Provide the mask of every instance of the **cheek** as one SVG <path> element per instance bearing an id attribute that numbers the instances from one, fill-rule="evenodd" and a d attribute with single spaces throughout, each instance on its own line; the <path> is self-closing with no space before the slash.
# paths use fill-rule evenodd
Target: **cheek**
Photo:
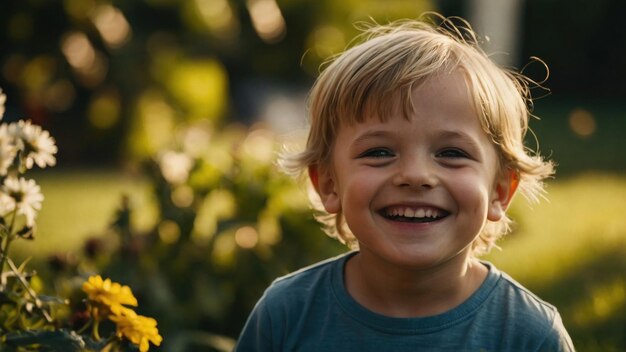
<path id="1" fill-rule="evenodd" d="M 368 172 L 360 172 L 356 170 L 352 172 L 344 174 L 339 179 L 340 181 L 338 185 L 343 211 L 346 215 L 353 210 L 356 211 L 370 206 L 376 195 L 380 190 L 384 183 L 384 178 L 371 170 Z"/>
<path id="2" fill-rule="evenodd" d="M 455 197 L 459 203 L 458 205 L 466 209 L 474 216 L 486 218 L 490 195 L 490 188 L 487 181 L 487 177 L 482 177 L 477 173 L 469 173 L 457 175 L 452 180 Z"/>
<path id="3" fill-rule="evenodd" d="M 348 202 L 363 202 L 367 197 L 370 192 L 371 184 L 369 177 L 361 177 L 355 174 L 344 176 L 341 183 L 339 187 L 342 200 Z"/>

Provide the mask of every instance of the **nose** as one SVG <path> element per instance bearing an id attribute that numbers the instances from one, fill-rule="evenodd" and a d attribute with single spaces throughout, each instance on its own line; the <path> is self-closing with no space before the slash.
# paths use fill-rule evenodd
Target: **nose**
<path id="1" fill-rule="evenodd" d="M 436 186 L 439 182 L 436 171 L 436 166 L 428 156 L 413 156 L 415 157 L 405 159 L 398 163 L 397 169 L 393 179 L 394 186 L 416 189 L 430 189 Z"/>

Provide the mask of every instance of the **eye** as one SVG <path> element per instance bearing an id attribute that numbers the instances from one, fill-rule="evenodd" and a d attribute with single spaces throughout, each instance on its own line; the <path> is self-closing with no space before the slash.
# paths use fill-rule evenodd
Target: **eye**
<path id="1" fill-rule="evenodd" d="M 372 148 L 362 153 L 357 157 L 360 158 L 376 158 L 374 159 L 382 158 L 386 158 L 395 156 L 395 154 L 390 150 L 386 148 Z"/>
<path id="2" fill-rule="evenodd" d="M 464 151 L 460 149 L 454 148 L 449 148 L 441 151 L 437 154 L 437 157 L 448 158 L 470 158 L 469 154 Z"/>

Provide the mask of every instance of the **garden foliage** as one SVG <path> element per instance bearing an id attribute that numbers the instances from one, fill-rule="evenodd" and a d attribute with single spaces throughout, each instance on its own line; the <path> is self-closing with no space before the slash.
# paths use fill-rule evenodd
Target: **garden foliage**
<path id="1" fill-rule="evenodd" d="M 56 275 L 71 277 L 89 268 L 115 280 L 130 285 L 141 302 L 141 311 L 157 319 L 164 339 L 162 350 L 172 351 L 230 350 L 250 311 L 269 283 L 277 277 L 345 250 L 344 246 L 324 235 L 313 217 L 305 187 L 281 172 L 275 164 L 278 142 L 272 132 L 257 125 L 249 129 L 235 124 L 217 128 L 203 122 L 197 122 L 177 128 L 172 145 L 144 163 L 144 171 L 149 176 L 158 213 L 154 226 L 147 231 L 137 231 L 131 220 L 135 210 L 131 197 L 124 198 L 109 230 L 85 243 L 83 257 L 72 265 L 62 262 Z"/>
<path id="2" fill-rule="evenodd" d="M 44 282 L 32 271 L 27 270 L 27 262 L 17 265 L 9 255 L 11 244 L 17 240 L 33 240 L 36 226 L 35 219 L 44 199 L 40 188 L 34 180 L 25 178 L 25 174 L 36 165 L 41 168 L 55 165 L 57 148 L 54 140 L 47 131 L 29 121 L 19 121 L 0 125 L 0 345 L 3 351 L 125 351 L 138 346 L 141 352 L 148 351 L 150 343 L 158 346 L 163 341 L 156 327 L 156 320 L 138 314 L 127 306 L 137 306 L 138 302 L 130 288 L 95 275 L 82 284 L 82 292 L 72 304 L 68 299 L 45 294 Z M 106 338 L 101 338 L 100 323 L 107 320 L 111 322 Z M 6 97 L 0 89 L 0 119 L 3 114 Z"/>
<path id="3" fill-rule="evenodd" d="M 150 231 L 138 231 L 131 223 L 132 199 L 124 198 L 111 226 L 103 235 L 86 241 L 82 256 L 73 262 L 60 255 L 50 259 L 53 289 L 24 265 L 16 265 L 8 254 L 12 240 L 33 238 L 36 216 L 43 200 L 39 185 L 20 176 L 35 165 L 42 167 L 55 165 L 55 140 L 45 131 L 29 122 L 22 121 L 0 126 L 0 143 L 2 186 L 0 193 L 2 244 L 1 328 L 0 334 L 3 344 L 15 350 L 124 350 L 138 348 L 144 352 L 152 345 L 169 351 L 230 350 L 249 312 L 271 279 L 345 250 L 339 243 L 323 235 L 310 210 L 305 188 L 279 171 L 275 164 L 277 140 L 270 130 L 259 127 L 248 129 L 238 125 L 216 128 L 206 123 L 197 122 L 178 129 L 172 145 L 144 163 L 146 174 L 151 178 L 158 215 Z"/>

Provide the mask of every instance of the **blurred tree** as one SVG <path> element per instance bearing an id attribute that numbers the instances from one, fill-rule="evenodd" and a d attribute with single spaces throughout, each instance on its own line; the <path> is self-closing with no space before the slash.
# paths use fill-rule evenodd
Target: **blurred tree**
<path id="1" fill-rule="evenodd" d="M 317 74 L 319 64 L 327 57 L 343 49 L 355 32 L 352 22 L 370 18 L 381 21 L 418 16 L 422 11 L 433 9 L 430 1 L 395 0 L 383 2 L 371 0 L 331 1 L 293 0 L 289 1 L 261 0 L 149 0 L 117 1 L 71 0 L 57 1 L 26 0 L 0 3 L 0 69 L 0 85 L 9 95 L 7 119 L 25 116 L 51 130 L 58 140 L 60 149 L 59 165 L 115 163 L 133 157 L 145 157 L 166 143 L 177 123 L 188 120 L 207 119 L 218 123 L 226 118 L 254 122 L 254 112 L 247 108 L 250 103 L 245 93 L 252 81 L 261 81 L 261 89 L 272 82 L 286 82 L 292 85 L 308 85 Z"/>

